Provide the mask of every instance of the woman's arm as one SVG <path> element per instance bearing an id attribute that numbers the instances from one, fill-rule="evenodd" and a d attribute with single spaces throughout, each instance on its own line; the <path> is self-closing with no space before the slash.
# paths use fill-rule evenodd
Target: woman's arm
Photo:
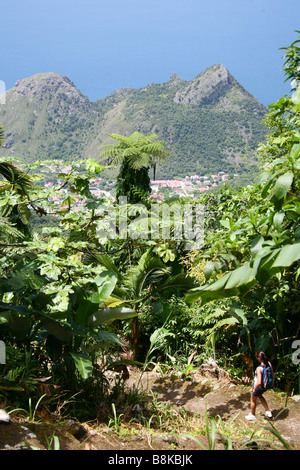
<path id="1" fill-rule="evenodd" d="M 274 385 L 274 373 L 273 368 L 271 363 L 269 363 L 270 365 L 271 370 L 273 379 L 272 388 Z"/>
<path id="2" fill-rule="evenodd" d="M 253 392 L 256 392 L 257 388 L 261 385 L 262 381 L 262 372 L 261 367 L 257 367 L 256 371 L 257 375 L 257 380 L 255 386 L 253 390 Z"/>

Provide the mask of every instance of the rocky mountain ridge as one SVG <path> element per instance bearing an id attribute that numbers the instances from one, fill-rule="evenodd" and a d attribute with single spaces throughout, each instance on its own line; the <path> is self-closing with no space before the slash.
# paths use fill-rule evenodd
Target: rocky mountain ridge
<path id="1" fill-rule="evenodd" d="M 2 152 L 2 156 L 19 158 L 26 162 L 51 158 L 65 160 L 84 158 L 98 158 L 103 144 L 110 142 L 109 134 L 114 132 L 127 135 L 137 130 L 144 133 L 156 132 L 159 138 L 165 141 L 173 157 L 171 165 L 161 168 L 157 176 L 174 177 L 224 170 L 242 173 L 256 167 L 255 150 L 257 146 L 264 138 L 266 130 L 261 121 L 266 111 L 265 107 L 260 103 L 237 82 L 223 64 L 216 64 L 198 75 L 192 81 L 184 81 L 174 72 L 169 81 L 162 84 L 151 84 L 138 90 L 131 88 L 119 89 L 103 99 L 92 102 L 78 90 L 70 79 L 53 72 L 41 73 L 18 81 L 6 94 L 5 104 L 0 104 L 0 123 L 4 125 L 6 137 Z"/>

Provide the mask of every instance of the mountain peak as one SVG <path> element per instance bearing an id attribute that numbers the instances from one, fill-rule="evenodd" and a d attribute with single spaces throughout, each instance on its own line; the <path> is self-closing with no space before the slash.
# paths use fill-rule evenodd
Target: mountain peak
<path id="1" fill-rule="evenodd" d="M 71 81 L 54 72 L 48 72 L 46 73 L 39 73 L 27 78 L 19 80 L 15 83 L 14 87 L 10 90 L 13 94 L 18 95 L 34 95 L 42 93 L 44 90 L 48 90 L 52 89 L 56 91 L 60 86 L 67 87 L 71 86 L 75 88 Z"/>
<path id="2" fill-rule="evenodd" d="M 227 89 L 231 86 L 231 76 L 228 70 L 223 64 L 219 63 L 208 68 L 203 72 L 199 74 L 176 93 L 174 100 L 176 103 L 187 104 L 199 104 L 205 100 L 206 101 L 211 99 Z"/>
<path id="3" fill-rule="evenodd" d="M 27 86 L 31 83 L 37 83 L 35 84 L 46 82 L 53 82 L 57 80 L 62 79 L 62 76 L 54 72 L 47 72 L 45 73 L 38 73 L 29 77 L 22 79 L 18 80 L 15 84 L 14 86 L 16 87 L 23 86 Z"/>
<path id="4" fill-rule="evenodd" d="M 177 73 L 175 72 L 173 72 L 170 78 L 170 81 L 181 81 L 181 80 Z"/>
<path id="5" fill-rule="evenodd" d="M 27 102 L 35 102 L 37 106 L 45 96 L 47 99 L 47 110 L 50 114 L 54 113 L 58 116 L 72 113 L 76 114 L 82 109 L 89 110 L 92 114 L 96 114 L 91 102 L 78 90 L 74 84 L 68 77 L 64 77 L 54 72 L 48 72 L 46 73 L 39 73 L 27 78 L 17 81 L 13 88 L 7 91 L 6 96 L 7 105 L 12 102 L 25 100 Z"/>

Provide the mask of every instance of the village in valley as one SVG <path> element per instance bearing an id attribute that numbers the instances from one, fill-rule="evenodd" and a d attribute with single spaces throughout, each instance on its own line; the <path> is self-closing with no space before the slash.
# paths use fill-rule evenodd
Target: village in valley
<path id="1" fill-rule="evenodd" d="M 163 180 L 151 180 L 151 187 L 152 191 L 151 198 L 159 202 L 164 200 L 167 197 L 187 197 L 195 199 L 202 193 L 217 187 L 221 184 L 226 182 L 229 178 L 228 174 L 222 171 L 209 176 L 201 176 L 197 175 L 187 176 L 181 180 Z M 232 175 L 235 177 L 238 175 Z"/>
<path id="2" fill-rule="evenodd" d="M 220 171 L 209 176 L 205 176 L 194 175 L 179 179 L 163 179 L 151 180 L 151 188 L 152 192 L 150 197 L 153 202 L 161 202 L 169 198 L 177 197 L 182 198 L 187 197 L 195 200 L 204 192 L 213 190 L 225 183 L 229 180 L 238 176 L 237 174 L 231 175 L 222 171 Z M 115 201 L 115 194 L 116 182 L 111 179 L 97 176 L 94 181 L 90 184 L 90 191 L 93 197 L 103 197 Z M 53 202 L 62 209 L 66 209 L 68 207 L 61 194 L 53 194 L 51 198 Z M 87 201 L 73 194 L 72 209 L 77 212 L 81 210 L 81 205 Z M 51 176 L 44 186 L 48 188 L 54 187 L 56 179 L 57 168 L 50 168 L 50 172 L 55 176 L 52 180 Z M 62 164 L 59 168 L 62 173 L 67 173 L 71 168 Z"/>

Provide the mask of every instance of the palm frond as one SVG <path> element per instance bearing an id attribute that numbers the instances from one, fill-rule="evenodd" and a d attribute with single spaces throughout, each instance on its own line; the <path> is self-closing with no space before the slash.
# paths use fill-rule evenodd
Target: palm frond
<path id="1" fill-rule="evenodd" d="M 170 271 L 165 265 L 160 258 L 152 254 L 152 250 L 151 247 L 148 251 L 143 254 L 137 265 L 130 269 L 127 273 L 126 279 L 124 279 L 124 283 L 127 288 L 133 293 L 136 298 L 140 297 L 142 291 L 146 286 L 148 284 L 160 282 Z"/>
<path id="2" fill-rule="evenodd" d="M 26 190 L 31 186 L 31 181 L 29 176 L 24 172 L 13 164 L 9 162 L 0 162 L 0 174 L 12 185 L 15 190 L 21 194 L 26 194 Z"/>
<path id="3" fill-rule="evenodd" d="M 120 279 L 121 275 L 117 267 L 108 255 L 95 254 L 91 253 L 85 253 L 83 257 L 82 262 L 87 265 L 90 264 L 95 264 L 100 265 L 104 267 L 109 271 L 113 271 L 117 274 Z"/>
<path id="4" fill-rule="evenodd" d="M 188 290 L 194 288 L 199 285 L 198 284 L 193 278 L 189 276 L 185 273 L 179 273 L 179 274 L 172 276 L 169 277 L 163 284 L 159 286 L 159 289 L 174 288 L 180 288 Z"/>

